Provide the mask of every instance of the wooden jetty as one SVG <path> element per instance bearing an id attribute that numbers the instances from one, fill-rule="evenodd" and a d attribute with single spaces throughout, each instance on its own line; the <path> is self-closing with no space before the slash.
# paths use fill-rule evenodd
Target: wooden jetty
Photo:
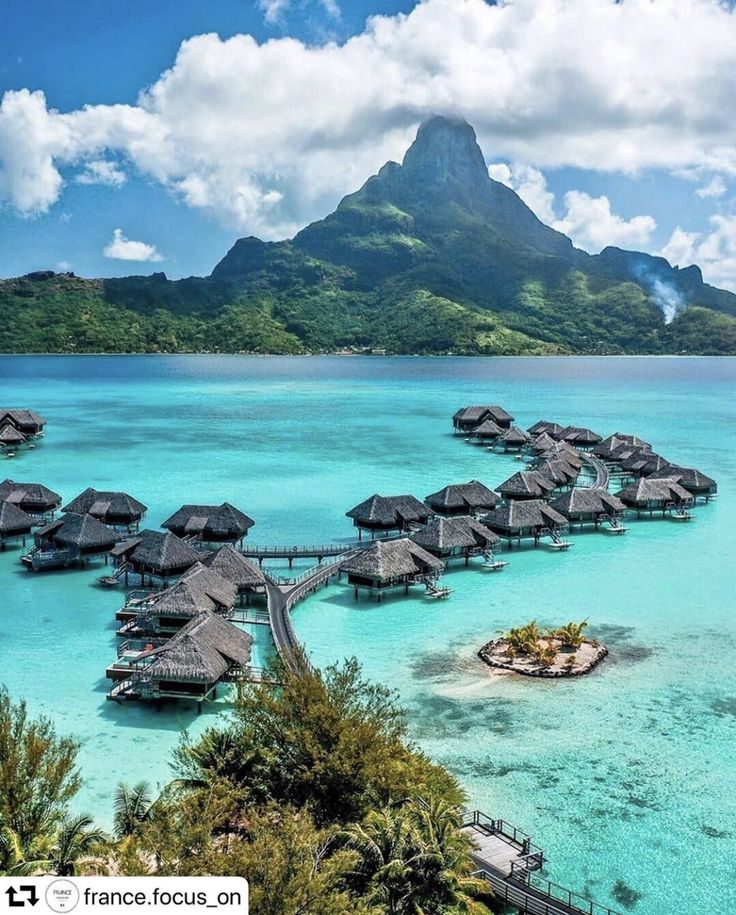
<path id="1" fill-rule="evenodd" d="M 543 850 L 533 844 L 530 837 L 504 820 L 491 818 L 477 810 L 466 813 L 461 827 L 475 845 L 472 857 L 478 868 L 474 876 L 484 880 L 492 887 L 495 898 L 506 903 L 523 915 L 620 915 L 609 908 L 566 888 L 557 885 L 536 874 L 547 861 Z"/>
<path id="2" fill-rule="evenodd" d="M 290 568 L 295 560 L 308 558 L 317 559 L 320 564 L 326 558 L 344 555 L 348 551 L 356 547 L 352 544 L 329 543 L 331 544 L 299 546 L 301 545 L 287 546 L 279 545 L 265 546 L 244 544 L 238 551 L 245 557 L 255 559 L 262 565 L 263 561 L 267 559 L 287 559 Z"/>

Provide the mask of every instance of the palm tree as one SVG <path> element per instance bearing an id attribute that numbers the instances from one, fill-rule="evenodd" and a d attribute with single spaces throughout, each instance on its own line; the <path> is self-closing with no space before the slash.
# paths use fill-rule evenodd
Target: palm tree
<path id="1" fill-rule="evenodd" d="M 116 790 L 114 800 L 114 831 L 116 839 L 122 839 L 138 832 L 142 824 L 150 818 L 151 810 L 153 803 L 148 783 L 140 782 L 131 787 L 125 783 L 120 783 Z"/>
<path id="2" fill-rule="evenodd" d="M 549 635 L 558 639 L 563 647 L 575 648 L 579 648 L 583 641 L 584 637 L 584 632 L 588 625 L 587 618 L 579 623 L 571 622 L 556 630 L 550 630 Z"/>
<path id="3" fill-rule="evenodd" d="M 65 817 L 61 823 L 51 853 L 51 862 L 52 872 L 59 876 L 76 876 L 80 868 L 85 872 L 91 872 L 101 874 L 107 873 L 109 869 L 101 858 L 94 855 L 96 848 L 106 842 L 106 835 L 95 827 L 92 818 L 84 814 L 74 818 Z"/>
<path id="4" fill-rule="evenodd" d="M 3 827 L 0 831 L 0 858 L 1 864 L 0 875 L 12 877 L 27 876 L 46 871 L 51 867 L 51 862 L 44 853 L 44 846 L 49 844 L 47 837 L 43 836 L 33 841 L 30 846 L 26 848 L 17 832 L 9 827 Z"/>

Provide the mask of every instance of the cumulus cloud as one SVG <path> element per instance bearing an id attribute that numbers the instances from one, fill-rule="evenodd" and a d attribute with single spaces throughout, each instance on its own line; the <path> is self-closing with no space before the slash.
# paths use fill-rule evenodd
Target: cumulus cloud
<path id="1" fill-rule="evenodd" d="M 701 198 L 721 198 L 726 192 L 727 188 L 723 177 L 719 175 L 714 175 L 707 183 L 696 190 L 696 195 Z"/>
<path id="2" fill-rule="evenodd" d="M 120 228 L 115 228 L 112 241 L 104 248 L 103 253 L 106 258 L 128 261 L 145 262 L 157 262 L 163 259 L 155 246 L 147 243 L 126 238 Z"/>
<path id="3" fill-rule="evenodd" d="M 736 291 L 736 216 L 713 215 L 710 219 L 711 230 L 702 233 L 689 232 L 677 227 L 660 253 L 672 263 L 684 267 L 695 263 L 700 266 L 706 279 L 713 284 Z"/>
<path id="4" fill-rule="evenodd" d="M 95 185 L 104 185 L 118 187 L 125 183 L 126 178 L 125 174 L 116 163 L 105 160 L 95 160 L 87 163 L 84 171 L 77 175 L 75 180 L 80 184 Z"/>
<path id="5" fill-rule="evenodd" d="M 410 13 L 370 18 L 363 32 L 341 44 L 308 45 L 288 37 L 259 44 L 252 36 L 199 35 L 183 42 L 171 67 L 131 105 L 90 105 L 69 113 L 48 109 L 42 92 L 6 92 L 0 110 L 0 198 L 28 216 L 48 209 L 62 193 L 61 166 L 121 156 L 141 173 L 231 226 L 271 237 L 282 235 L 319 216 L 389 158 L 399 158 L 420 122 L 432 113 L 459 113 L 475 125 L 487 155 L 542 167 L 565 166 L 634 172 L 645 168 L 692 169 L 736 177 L 736 12 L 722 0 L 505 0 L 422 0 Z M 626 238 L 646 235 L 647 224 L 616 228 Z M 589 200 L 573 199 L 577 212 L 595 207 Z M 280 0 L 262 0 L 277 15 Z"/>
<path id="6" fill-rule="evenodd" d="M 514 189 L 540 220 L 571 237 L 575 245 L 595 254 L 608 245 L 646 247 L 656 226 L 656 221 L 649 215 L 638 215 L 628 220 L 612 212 L 610 200 L 605 196 L 593 197 L 579 190 L 569 191 L 564 198 L 564 213 L 561 217 L 556 214 L 554 194 L 548 188 L 545 176 L 540 170 L 528 165 L 499 163 L 488 166 L 491 177 Z"/>
<path id="7" fill-rule="evenodd" d="M 268 23 L 273 24 L 279 22 L 287 11 L 295 6 L 294 0 L 258 0 L 258 6 L 264 12 L 264 17 Z M 335 19 L 340 17 L 340 8 L 337 0 L 316 0 L 317 4 L 331 17 Z M 301 6 L 305 5 L 304 0 L 297 5 Z"/>

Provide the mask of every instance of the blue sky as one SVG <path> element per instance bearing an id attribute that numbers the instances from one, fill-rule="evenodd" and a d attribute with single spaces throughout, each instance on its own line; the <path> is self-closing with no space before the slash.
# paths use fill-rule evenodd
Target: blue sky
<path id="1" fill-rule="evenodd" d="M 476 128 L 493 177 L 514 187 L 538 215 L 593 252 L 608 244 L 664 253 L 681 266 L 699 260 L 709 281 L 736 288 L 736 217 L 734 213 L 736 16 L 715 0 L 509 0 L 497 6 L 478 0 L 165 0 L 156 3 L 79 0 L 69 3 L 4 0 L 0 53 L 0 277 L 46 267 L 97 276 L 164 271 L 171 277 L 208 273 L 237 237 L 247 234 L 279 239 L 324 214 L 389 158 L 400 158 L 421 120 L 435 111 L 464 115 Z"/>

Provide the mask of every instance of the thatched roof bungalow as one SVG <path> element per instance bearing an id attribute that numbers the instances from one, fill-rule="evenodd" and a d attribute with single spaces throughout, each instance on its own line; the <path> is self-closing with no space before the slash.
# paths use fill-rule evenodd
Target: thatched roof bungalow
<path id="1" fill-rule="evenodd" d="M 470 557 L 487 554 L 500 544 L 500 537 L 481 523 L 469 516 L 452 518 L 440 517 L 433 518 L 425 525 L 411 535 L 411 540 L 428 552 L 440 559 L 464 558 L 467 566 Z"/>
<path id="2" fill-rule="evenodd" d="M 555 484 L 546 476 L 536 471 L 519 471 L 495 488 L 506 500 L 514 500 L 540 499 L 545 497 L 556 488 Z"/>
<path id="3" fill-rule="evenodd" d="M 184 505 L 163 523 L 163 527 L 180 537 L 194 537 L 205 543 L 232 543 L 241 542 L 255 523 L 251 518 L 228 502 L 224 502 L 220 505 L 198 505 L 190 504 Z"/>
<path id="4" fill-rule="evenodd" d="M 571 465 L 561 454 L 559 458 L 545 459 L 537 462 L 535 466 L 535 471 L 546 477 L 554 484 L 554 488 L 567 487 L 573 485 L 580 472 L 580 468 Z"/>
<path id="5" fill-rule="evenodd" d="M 47 421 L 44 417 L 37 413 L 28 409 L 8 408 L 0 408 L 0 427 L 11 425 L 28 437 L 36 437 L 42 434 Z"/>
<path id="6" fill-rule="evenodd" d="M 481 523 L 508 541 L 511 546 L 513 540 L 520 542 L 525 538 L 533 538 L 535 547 L 543 536 L 550 532 L 556 532 L 567 527 L 567 519 L 543 500 L 513 500 L 502 505 L 480 519 Z"/>
<path id="7" fill-rule="evenodd" d="M 459 409 L 453 416 L 453 426 L 457 432 L 467 432 L 474 429 L 486 420 L 490 419 L 503 429 L 508 429 L 515 418 L 499 405 L 494 405 L 470 406 Z"/>
<path id="8" fill-rule="evenodd" d="M 572 426 L 566 426 L 558 435 L 559 439 L 581 450 L 590 450 L 602 441 L 602 436 L 588 428 Z"/>
<path id="9" fill-rule="evenodd" d="M 413 525 L 426 523 L 431 513 L 430 509 L 412 495 L 384 496 L 374 494 L 347 512 L 346 516 L 353 519 L 353 525 L 359 529 L 359 538 L 364 530 L 369 531 L 373 534 L 407 530 Z"/>
<path id="10" fill-rule="evenodd" d="M 626 508 L 625 504 L 616 496 L 604 489 L 582 487 L 572 489 L 562 494 L 549 503 L 551 507 L 565 517 L 569 522 L 578 524 L 593 523 L 597 528 L 602 522 L 616 520 Z"/>
<path id="11" fill-rule="evenodd" d="M 164 533 L 146 528 L 134 537 L 117 544 L 109 553 L 118 566 L 125 565 L 126 584 L 130 573 L 140 575 L 143 584 L 147 575 L 151 582 L 155 579 L 160 579 L 166 583 L 168 579 L 178 577 L 202 559 L 202 554 L 171 532 Z"/>
<path id="12" fill-rule="evenodd" d="M 527 444 L 530 438 L 528 434 L 515 426 L 511 426 L 508 430 L 504 431 L 498 440 L 504 451 L 509 452 L 517 452 L 522 450 Z"/>
<path id="13" fill-rule="evenodd" d="M 544 420 L 540 420 L 528 428 L 527 431 L 533 438 L 545 434 L 555 440 L 563 428 L 560 424 Z"/>
<path id="14" fill-rule="evenodd" d="M 580 470 L 584 462 L 580 453 L 572 446 L 563 442 L 559 442 L 553 447 L 538 454 L 539 459 L 544 459 L 553 460 L 562 459 L 572 466 Z"/>
<path id="15" fill-rule="evenodd" d="M 7 501 L 17 506 L 37 520 L 51 516 L 61 506 L 61 496 L 42 484 L 18 482 L 7 479 L 0 483 L 0 501 Z"/>
<path id="16" fill-rule="evenodd" d="M 348 576 L 348 582 L 353 585 L 356 599 L 361 588 L 377 593 L 379 600 L 383 591 L 403 585 L 407 594 L 410 585 L 419 584 L 435 579 L 441 574 L 443 567 L 442 561 L 408 538 L 377 542 L 361 552 L 347 562 L 341 570 Z"/>
<path id="17" fill-rule="evenodd" d="M 230 544 L 226 544 L 217 550 L 211 553 L 203 560 L 203 564 L 214 571 L 234 585 L 239 595 L 247 597 L 252 594 L 265 592 L 266 578 L 261 568 L 244 556 Z"/>
<path id="18" fill-rule="evenodd" d="M 131 697 L 147 700 L 165 698 L 194 698 L 199 703 L 215 692 L 219 682 L 236 680 L 245 675 L 250 664 L 253 640 L 249 634 L 213 613 L 205 611 L 197 615 L 164 644 L 144 651 L 132 660 L 127 678 L 114 686 L 108 697 L 120 700 Z"/>
<path id="19" fill-rule="evenodd" d="M 471 480 L 466 483 L 449 485 L 434 493 L 429 494 L 425 499 L 425 503 L 435 512 L 444 516 L 465 515 L 472 514 L 479 511 L 488 511 L 495 507 L 500 501 L 500 497 L 494 492 L 482 483 L 476 480 Z"/>
<path id="20" fill-rule="evenodd" d="M 0 427 L 0 449 L 7 451 L 13 451 L 27 442 L 27 436 L 11 424 Z"/>
<path id="21" fill-rule="evenodd" d="M 654 465 L 654 462 L 658 459 L 669 465 L 662 456 L 647 450 L 638 450 L 631 454 L 620 462 L 621 469 L 632 476 L 642 476 L 648 474 L 648 468 Z"/>
<path id="22" fill-rule="evenodd" d="M 480 441 L 493 441 L 498 440 L 505 430 L 491 419 L 486 419 L 480 424 L 468 432 L 469 436 Z"/>
<path id="23" fill-rule="evenodd" d="M 679 512 L 692 505 L 694 500 L 693 495 L 675 481 L 667 478 L 655 479 L 650 477 L 640 479 L 614 494 L 629 508 L 636 511 L 639 516 L 645 512 L 649 512 L 650 516 L 656 511 L 661 511 L 663 515 L 672 511 Z"/>
<path id="24" fill-rule="evenodd" d="M 72 513 L 67 513 L 62 517 L 40 528 L 35 535 L 35 547 L 27 556 L 23 556 L 21 560 L 26 567 L 35 571 L 46 569 L 63 568 L 78 564 L 85 565 L 88 558 L 107 554 L 117 541 L 117 533 L 91 516 Z"/>
<path id="25" fill-rule="evenodd" d="M 31 532 L 34 520 L 31 516 L 10 502 L 0 501 L 0 550 L 8 542 L 13 540 L 22 539 L 25 545 L 25 539 Z"/>
<path id="26" fill-rule="evenodd" d="M 604 460 L 615 460 L 615 454 L 617 449 L 621 446 L 629 446 L 634 450 L 651 450 L 651 444 L 634 435 L 630 435 L 617 432 L 603 439 L 603 440 L 593 447 L 592 453 Z"/>
<path id="27" fill-rule="evenodd" d="M 65 513 L 69 512 L 87 514 L 112 527 L 130 530 L 135 530 L 147 511 L 147 506 L 125 492 L 115 491 L 100 491 L 89 487 L 60 510 Z"/>
<path id="28" fill-rule="evenodd" d="M 556 442 L 548 433 L 544 432 L 531 439 L 530 446 L 533 451 L 539 453 L 555 448 Z"/>
<path id="29" fill-rule="evenodd" d="M 695 468 L 685 468 L 671 464 L 668 467 L 657 470 L 649 475 L 649 479 L 664 478 L 671 479 L 692 494 L 695 499 L 702 497 L 706 502 L 717 493 L 717 484 L 715 480 Z"/>

